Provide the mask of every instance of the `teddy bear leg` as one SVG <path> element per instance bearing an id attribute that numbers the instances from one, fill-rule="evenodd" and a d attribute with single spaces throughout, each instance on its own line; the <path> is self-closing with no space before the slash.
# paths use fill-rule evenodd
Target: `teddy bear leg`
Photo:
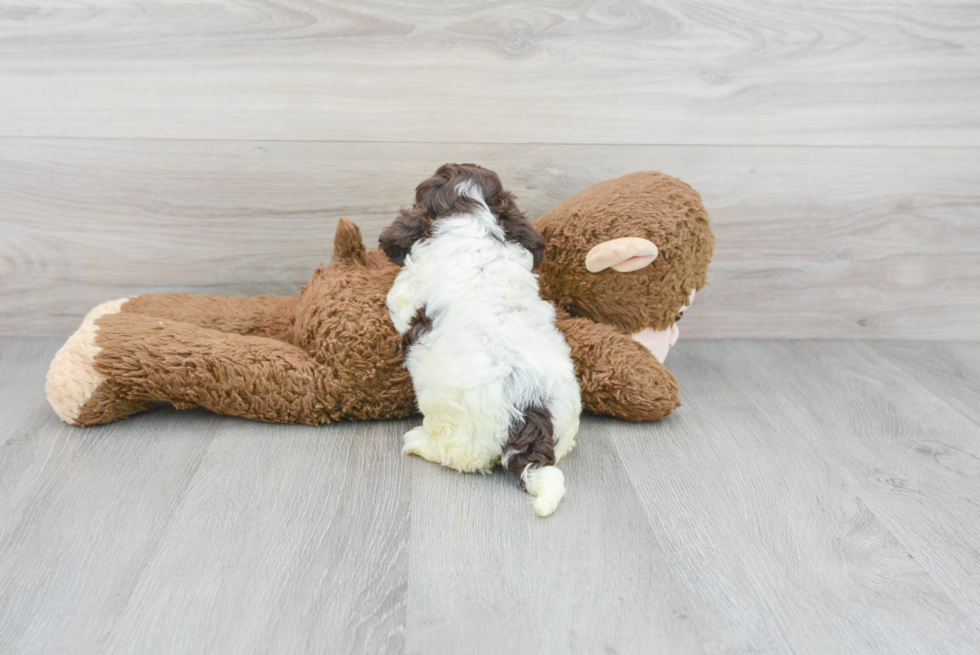
<path id="1" fill-rule="evenodd" d="M 65 349 L 68 354 L 56 356 L 48 386 L 53 405 L 61 418 L 74 425 L 91 425 L 109 422 L 138 410 L 157 400 L 169 401 L 179 408 L 202 406 L 215 412 L 273 422 L 318 424 L 338 418 L 338 396 L 316 362 L 302 349 L 273 339 L 230 334 L 175 321 L 123 312 L 97 314 L 79 330 L 86 340 L 70 340 Z M 67 402 L 58 394 L 68 389 Z M 65 361 L 75 365 L 66 369 Z"/>
<path id="2" fill-rule="evenodd" d="M 94 412 L 104 419 L 96 422 L 109 422 L 147 408 L 152 401 L 138 396 L 120 397 L 118 386 L 96 369 L 95 360 L 101 349 L 96 345 L 96 338 L 99 328 L 96 322 L 104 316 L 118 313 L 129 298 L 123 298 L 102 303 L 91 310 L 76 331 L 57 352 L 49 368 L 46 379 L 46 392 L 50 404 L 59 418 L 71 425 L 86 425 L 88 416 Z"/>
<path id="3" fill-rule="evenodd" d="M 280 296 L 269 294 L 257 296 L 237 296 L 179 293 L 147 294 L 130 298 L 121 308 L 122 312 L 139 314 L 177 321 L 228 333 L 268 337 L 287 342 L 293 342 L 292 333 L 299 296 Z"/>

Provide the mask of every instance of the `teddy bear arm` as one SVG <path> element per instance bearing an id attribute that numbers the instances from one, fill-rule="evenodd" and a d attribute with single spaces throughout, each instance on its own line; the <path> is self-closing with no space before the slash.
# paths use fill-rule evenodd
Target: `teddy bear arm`
<path id="1" fill-rule="evenodd" d="M 175 293 L 147 294 L 130 298 L 122 305 L 121 312 L 167 319 L 233 334 L 260 336 L 293 343 L 292 333 L 299 296 L 281 296 L 270 294 L 255 296 L 240 296 Z"/>
<path id="2" fill-rule="evenodd" d="M 674 377 L 649 351 L 626 335 L 605 324 L 600 324 L 586 318 L 559 316 L 557 324 L 570 346 L 581 390 L 583 409 L 591 413 L 611 416 L 633 422 L 660 420 L 680 405 L 678 383 Z"/>

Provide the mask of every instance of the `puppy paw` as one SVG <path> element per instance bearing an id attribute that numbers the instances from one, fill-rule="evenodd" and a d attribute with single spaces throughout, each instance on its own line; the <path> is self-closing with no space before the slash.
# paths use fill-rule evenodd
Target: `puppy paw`
<path id="1" fill-rule="evenodd" d="M 564 476 L 560 469 L 554 466 L 547 466 L 539 468 L 528 467 L 522 476 L 526 490 L 535 497 L 534 504 L 536 512 L 543 517 L 548 516 L 553 513 L 564 496 L 566 491 L 564 481 Z"/>
<path id="2" fill-rule="evenodd" d="M 427 429 L 423 426 L 419 426 L 404 434 L 403 438 L 404 444 L 402 452 L 407 455 L 415 455 L 436 463 L 441 463 L 441 456 Z"/>

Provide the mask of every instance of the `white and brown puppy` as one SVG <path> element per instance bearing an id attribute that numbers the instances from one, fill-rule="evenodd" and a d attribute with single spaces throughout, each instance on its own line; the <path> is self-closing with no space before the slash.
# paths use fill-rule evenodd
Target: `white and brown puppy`
<path id="1" fill-rule="evenodd" d="M 519 209 L 494 172 L 472 164 L 447 164 L 416 188 L 416 206 L 404 211 L 382 234 L 379 242 L 392 261 L 403 266 L 386 299 L 392 320 L 407 345 L 406 365 L 411 375 L 424 423 L 404 435 L 404 451 L 461 471 L 489 471 L 499 460 L 533 497 L 536 512 L 545 517 L 553 512 L 565 493 L 564 476 L 555 464 L 573 447 L 581 410 L 580 394 L 568 345 L 555 325 L 555 308 L 540 297 L 533 265 L 543 252 L 544 240 Z"/>

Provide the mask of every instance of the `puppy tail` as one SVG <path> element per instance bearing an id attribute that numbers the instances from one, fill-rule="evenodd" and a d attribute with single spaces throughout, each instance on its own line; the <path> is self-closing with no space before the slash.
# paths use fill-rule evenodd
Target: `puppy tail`
<path id="1" fill-rule="evenodd" d="M 566 493 L 563 471 L 552 465 L 538 468 L 529 465 L 521 478 L 530 494 L 535 497 L 534 504 L 535 510 L 540 516 L 544 517 L 553 513 Z"/>
<path id="2" fill-rule="evenodd" d="M 501 462 L 515 477 L 524 489 L 535 498 L 534 503 L 536 512 L 541 516 L 547 516 L 554 512 L 565 493 L 564 474 L 554 465 L 556 461 L 552 418 L 550 412 L 542 406 L 534 406 L 525 410 L 520 420 L 510 428 L 508 439 L 504 447 Z"/>

